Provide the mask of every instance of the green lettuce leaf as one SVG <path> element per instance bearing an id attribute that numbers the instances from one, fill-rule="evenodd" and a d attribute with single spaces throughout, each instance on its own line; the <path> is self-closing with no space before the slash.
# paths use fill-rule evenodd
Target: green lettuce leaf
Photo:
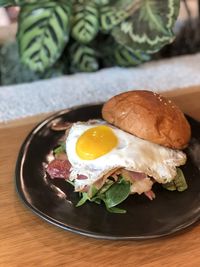
<path id="1" fill-rule="evenodd" d="M 61 154 L 62 153 L 66 153 L 66 151 L 65 142 L 61 142 L 61 144 L 53 150 L 54 154 L 57 155 Z"/>
<path id="2" fill-rule="evenodd" d="M 108 180 L 100 190 L 98 190 L 94 187 L 91 188 L 88 193 L 85 192 L 81 193 L 81 198 L 77 204 L 76 207 L 78 207 L 84 204 L 88 201 L 94 202 L 98 204 L 104 203 L 108 211 L 114 213 L 124 213 L 127 211 L 116 206 L 120 204 L 121 203 L 129 196 L 130 192 L 130 183 L 121 178 L 119 181 L 115 182 L 111 180 Z M 91 193 L 92 192 L 93 192 L 92 197 L 90 197 Z"/>
<path id="3" fill-rule="evenodd" d="M 107 208 L 112 208 L 112 207 L 116 206 L 121 203 L 129 196 L 130 192 L 130 183 L 122 179 L 120 180 L 122 181 L 114 183 L 110 188 L 106 191 L 103 199 L 105 204 Z"/>
<path id="4" fill-rule="evenodd" d="M 180 168 L 177 168 L 177 174 L 174 180 L 168 183 L 164 184 L 161 185 L 166 189 L 170 191 L 174 191 L 176 190 L 180 192 L 185 191 L 188 187 L 186 180 L 182 171 Z"/>

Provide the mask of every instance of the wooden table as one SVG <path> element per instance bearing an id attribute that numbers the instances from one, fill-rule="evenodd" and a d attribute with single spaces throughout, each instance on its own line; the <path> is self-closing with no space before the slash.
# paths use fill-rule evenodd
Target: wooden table
<path id="1" fill-rule="evenodd" d="M 47 223 L 27 209 L 22 203 L 15 192 L 14 183 L 14 171 L 17 154 L 21 144 L 25 137 L 36 123 L 48 115 L 41 115 L 35 117 L 23 119 L 5 124 L 0 124 L 0 132 L 1 150 L 0 157 L 0 267 L 49 266 L 66 266 L 70 267 L 79 266 L 138 266 L 149 267 L 168 266 L 173 267 L 178 266 L 185 267 L 187 266 L 196 267 L 200 266 L 200 224 L 183 233 L 162 239 L 136 242 L 134 241 L 114 241 L 98 240 L 82 236 L 65 231 Z M 176 90 L 167 94 L 187 113 L 195 118 L 200 120 L 200 87 L 194 87 L 183 90 Z"/>

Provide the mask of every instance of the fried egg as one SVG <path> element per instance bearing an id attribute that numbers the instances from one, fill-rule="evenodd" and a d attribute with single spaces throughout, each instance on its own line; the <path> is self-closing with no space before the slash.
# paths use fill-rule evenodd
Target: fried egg
<path id="1" fill-rule="evenodd" d="M 175 150 L 161 146 L 139 138 L 102 121 L 98 120 L 99 121 L 78 122 L 73 124 L 68 134 L 66 141 L 66 152 L 69 160 L 72 166 L 69 179 L 75 181 L 75 190 L 78 191 L 85 187 L 84 186 L 93 184 L 107 173 L 113 169 L 120 168 L 124 168 L 130 171 L 141 172 L 154 178 L 157 182 L 162 183 L 170 182 L 176 175 L 176 167 L 184 164 L 186 160 L 186 155 L 181 151 Z M 81 179 L 77 179 L 80 175 L 85 178 Z"/>

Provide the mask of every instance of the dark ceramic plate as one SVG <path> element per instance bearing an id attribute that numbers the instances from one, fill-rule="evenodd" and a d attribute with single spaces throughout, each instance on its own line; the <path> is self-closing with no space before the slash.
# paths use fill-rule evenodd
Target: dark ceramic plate
<path id="1" fill-rule="evenodd" d="M 20 197 L 29 208 L 38 215 L 47 221 L 57 226 L 76 233 L 98 238 L 113 239 L 131 239 L 135 240 L 142 239 L 155 238 L 172 234 L 184 229 L 192 225 L 199 220 L 200 216 L 200 123 L 188 117 L 190 123 L 192 128 L 192 137 L 191 142 L 186 151 L 188 157 L 187 164 L 182 168 L 188 183 L 189 189 L 183 193 L 175 192 L 170 192 L 157 185 L 153 188 L 157 198 L 152 202 L 143 196 L 134 195 L 129 197 L 121 206 L 127 210 L 127 214 L 114 214 L 107 212 L 103 206 L 92 203 L 88 203 L 78 208 L 74 207 L 78 200 L 77 193 L 73 193 L 73 187 L 63 180 L 59 179 L 51 180 L 46 177 L 43 168 L 43 163 L 47 161 L 47 157 L 52 149 L 56 146 L 59 140 L 65 133 L 51 130 L 52 123 L 68 121 L 73 122 L 80 120 L 85 121 L 89 119 L 100 117 L 102 104 L 94 104 L 94 105 L 82 106 L 69 110 L 59 112 L 39 124 L 27 137 L 19 153 L 16 169 L 16 186 Z"/>

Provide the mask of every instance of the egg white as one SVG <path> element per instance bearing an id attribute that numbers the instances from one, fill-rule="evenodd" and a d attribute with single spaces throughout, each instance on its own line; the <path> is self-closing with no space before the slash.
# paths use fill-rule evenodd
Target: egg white
<path id="1" fill-rule="evenodd" d="M 73 124 L 68 134 L 66 141 L 66 152 L 69 160 L 72 166 L 69 180 L 74 180 L 75 184 L 75 190 L 78 191 L 82 189 L 86 185 L 91 185 L 111 170 L 117 168 L 124 168 L 131 171 L 142 172 L 154 178 L 159 183 L 171 182 L 176 175 L 176 167 L 185 163 L 186 159 L 186 155 L 181 151 L 170 149 L 150 142 L 139 138 L 121 130 L 100 120 L 97 121 L 79 122 Z M 84 160 L 79 157 L 76 152 L 76 143 L 79 137 L 88 129 L 103 124 L 111 127 L 118 139 L 118 145 L 108 153 L 100 157 L 93 160 Z M 81 180 L 76 179 L 78 174 L 84 175 L 89 178 Z"/>

